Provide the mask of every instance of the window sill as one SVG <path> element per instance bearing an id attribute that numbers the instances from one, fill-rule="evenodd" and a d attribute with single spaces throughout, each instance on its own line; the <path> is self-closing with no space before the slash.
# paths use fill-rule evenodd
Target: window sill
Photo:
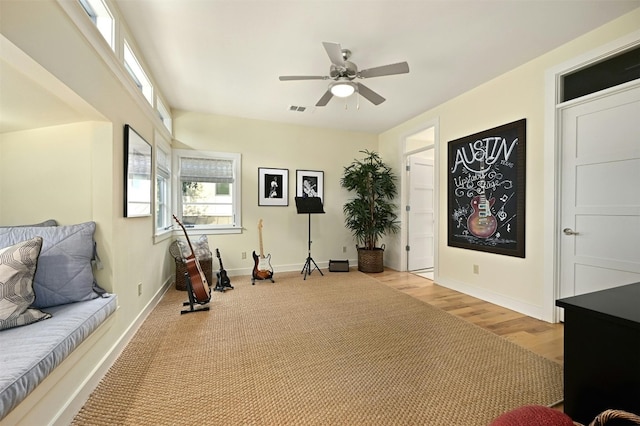
<path id="1" fill-rule="evenodd" d="M 243 229 L 242 227 L 232 228 L 198 228 L 185 226 L 187 232 L 189 236 L 212 235 L 237 234 L 242 233 Z M 174 235 L 184 235 L 183 231 L 180 228 L 172 230 Z"/>

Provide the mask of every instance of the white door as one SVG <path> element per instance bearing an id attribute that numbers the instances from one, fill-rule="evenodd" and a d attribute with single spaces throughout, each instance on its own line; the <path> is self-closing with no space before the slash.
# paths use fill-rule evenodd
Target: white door
<path id="1" fill-rule="evenodd" d="M 411 271 L 433 268 L 434 264 L 434 160 L 416 154 L 408 157 L 409 206 L 408 215 L 408 238 L 407 269 Z"/>
<path id="2" fill-rule="evenodd" d="M 633 89 L 613 94 L 569 107 L 562 112 L 562 169 L 560 258 L 561 298 L 587 293 L 640 281 L 640 86 Z"/>

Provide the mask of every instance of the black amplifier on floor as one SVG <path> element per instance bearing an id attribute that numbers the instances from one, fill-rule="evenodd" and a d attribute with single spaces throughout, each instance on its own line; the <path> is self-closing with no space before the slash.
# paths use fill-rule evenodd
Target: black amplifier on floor
<path id="1" fill-rule="evenodd" d="M 332 272 L 349 272 L 349 264 L 348 260 L 329 260 L 329 271 Z"/>

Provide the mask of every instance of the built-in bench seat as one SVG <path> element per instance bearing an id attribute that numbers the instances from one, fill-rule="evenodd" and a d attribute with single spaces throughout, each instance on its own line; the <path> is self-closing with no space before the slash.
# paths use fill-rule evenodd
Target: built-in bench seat
<path id="1" fill-rule="evenodd" d="M 46 312 L 52 314 L 51 318 L 25 326 L 0 331 L 0 421 L 16 406 L 74 350 L 117 309 L 117 296 L 107 294 L 92 300 L 73 303 L 47 308 Z"/>
<path id="2" fill-rule="evenodd" d="M 93 273 L 93 263 L 98 267 L 95 242 L 93 238 L 96 226 L 94 222 L 60 226 L 52 220 L 33 225 L 0 227 L 0 422 L 21 404 L 38 386 L 44 382 L 65 359 L 104 324 L 117 309 L 117 297 L 98 286 Z"/>

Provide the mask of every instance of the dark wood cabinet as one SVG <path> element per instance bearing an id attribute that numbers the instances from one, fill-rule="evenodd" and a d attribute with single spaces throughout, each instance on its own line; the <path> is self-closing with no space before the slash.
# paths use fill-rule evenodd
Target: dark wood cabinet
<path id="1" fill-rule="evenodd" d="M 607 409 L 619 409 L 640 414 L 640 282 L 610 289 L 557 300 L 556 305 L 565 309 L 564 342 L 564 411 L 575 421 L 587 424 L 598 414 Z"/>

